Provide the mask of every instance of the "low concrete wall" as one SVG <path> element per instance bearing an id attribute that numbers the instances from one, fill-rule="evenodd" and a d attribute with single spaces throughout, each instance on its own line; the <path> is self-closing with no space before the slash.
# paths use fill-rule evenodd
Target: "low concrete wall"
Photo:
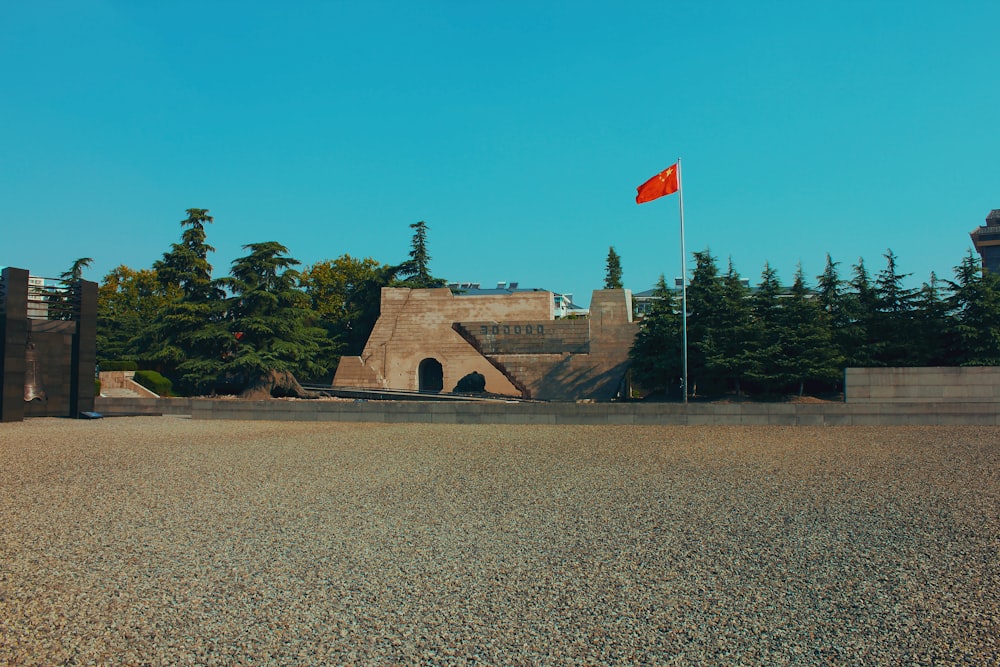
<path id="1" fill-rule="evenodd" d="M 838 426 L 847 425 L 1000 425 L 1000 403 L 970 402 L 931 405 L 923 402 L 794 404 L 782 403 L 694 403 L 687 405 L 671 403 L 478 403 L 363 401 L 298 401 L 278 400 L 256 401 L 200 399 L 130 399 L 98 398 L 96 410 L 109 416 L 132 414 L 190 415 L 194 419 L 270 420 L 279 421 L 323 421 L 527 424 L 724 425 Z"/>
<path id="2" fill-rule="evenodd" d="M 189 398 L 152 398 L 112 397 L 100 396 L 95 399 L 95 411 L 106 416 L 181 415 L 191 415 L 193 399 Z"/>
<path id="3" fill-rule="evenodd" d="M 847 368 L 845 374 L 845 400 L 849 403 L 926 403 L 935 404 L 948 403 L 1000 403 L 1000 367 L 925 367 L 921 368 Z"/>

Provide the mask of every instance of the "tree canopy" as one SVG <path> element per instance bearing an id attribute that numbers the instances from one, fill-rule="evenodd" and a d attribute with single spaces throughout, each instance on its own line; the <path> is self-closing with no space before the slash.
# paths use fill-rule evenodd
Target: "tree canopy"
<path id="1" fill-rule="evenodd" d="M 840 279 L 837 263 L 829 257 L 815 289 L 810 289 L 800 266 L 790 287 L 783 287 L 774 269 L 766 264 L 758 284 L 748 290 L 731 263 L 725 275 L 720 275 L 714 258 L 708 250 L 694 253 L 695 265 L 688 288 L 689 381 L 691 394 L 716 397 L 727 392 L 769 394 L 838 391 L 841 387 L 844 366 L 1000 365 L 1000 277 L 984 270 L 971 250 L 955 271 L 955 281 L 942 282 L 933 275 L 919 290 L 907 287 L 894 252 L 887 250 L 885 267 L 872 279 L 862 258 L 853 268 L 850 281 Z M 653 309 L 654 317 L 643 322 L 632 349 L 633 378 L 647 391 L 660 392 L 668 378 L 681 373 L 681 361 L 663 353 L 676 343 L 658 337 L 671 337 L 680 345 L 680 327 L 668 326 L 662 310 Z M 667 303 L 676 304 L 676 293 L 659 296 Z"/>

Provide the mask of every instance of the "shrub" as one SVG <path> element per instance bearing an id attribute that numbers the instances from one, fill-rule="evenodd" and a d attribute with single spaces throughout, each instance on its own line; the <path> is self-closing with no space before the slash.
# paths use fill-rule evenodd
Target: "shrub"
<path id="1" fill-rule="evenodd" d="M 100 371 L 134 371 L 138 370 L 138 366 L 137 362 L 129 360 L 115 360 L 111 361 L 105 361 L 100 364 Z"/>
<path id="2" fill-rule="evenodd" d="M 172 383 L 158 372 L 150 370 L 137 370 L 134 377 L 135 381 L 160 396 L 171 396 Z"/>

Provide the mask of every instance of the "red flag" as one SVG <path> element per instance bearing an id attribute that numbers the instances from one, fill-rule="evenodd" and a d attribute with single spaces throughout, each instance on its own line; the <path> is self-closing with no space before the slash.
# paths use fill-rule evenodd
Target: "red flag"
<path id="1" fill-rule="evenodd" d="M 677 165 L 676 163 L 654 176 L 637 188 L 636 204 L 641 204 L 677 192 L 679 188 L 678 182 Z"/>

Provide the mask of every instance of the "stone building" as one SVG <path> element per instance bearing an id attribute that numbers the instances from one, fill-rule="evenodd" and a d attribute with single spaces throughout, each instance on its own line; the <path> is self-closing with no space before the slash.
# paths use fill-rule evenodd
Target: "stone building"
<path id="1" fill-rule="evenodd" d="M 31 277 L 27 270 L 9 267 L 0 272 L 0 377 L 3 383 L 0 398 L 0 422 L 20 421 L 26 417 L 77 417 L 94 409 L 96 348 L 97 283 L 82 280 L 70 284 Z"/>
<path id="2" fill-rule="evenodd" d="M 1000 274 L 1000 209 L 993 209 L 985 220 L 985 224 L 972 231 L 970 235 L 976 250 L 981 255 L 983 267 L 996 274 Z"/>
<path id="3" fill-rule="evenodd" d="M 333 381 L 335 387 L 432 391 L 452 391 L 462 377 L 474 372 L 484 375 L 487 393 L 542 400 L 610 400 L 620 393 L 628 363 L 628 353 L 638 328 L 632 317 L 631 293 L 626 290 L 597 290 L 593 294 L 588 318 L 556 319 L 552 292 L 538 290 L 486 295 L 454 294 L 449 288 L 425 289 L 382 288 L 380 316 L 360 357 L 342 357 Z"/>

